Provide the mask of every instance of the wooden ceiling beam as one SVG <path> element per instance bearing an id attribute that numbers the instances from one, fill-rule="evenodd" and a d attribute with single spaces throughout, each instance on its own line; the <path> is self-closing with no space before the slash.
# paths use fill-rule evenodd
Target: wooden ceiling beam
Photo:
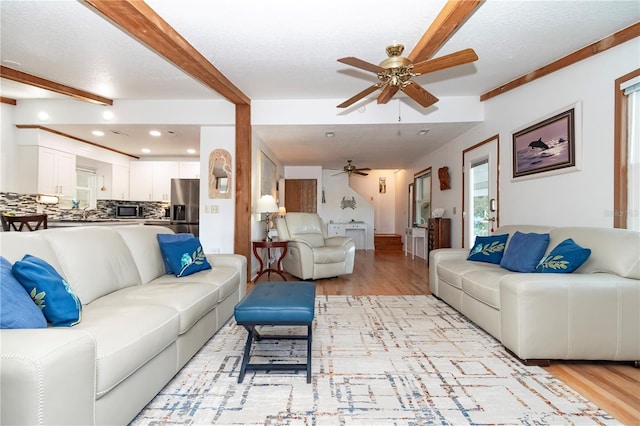
<path id="1" fill-rule="evenodd" d="M 42 89 L 54 92 L 80 100 L 102 105 L 113 105 L 113 100 L 86 91 L 78 89 L 59 83 L 4 66 L 0 66 L 0 77 L 20 83 L 41 88 Z"/>
<path id="2" fill-rule="evenodd" d="M 17 105 L 17 103 L 16 99 L 14 99 L 6 97 L 0 97 L 0 103 L 3 103 L 11 105 Z"/>
<path id="3" fill-rule="evenodd" d="M 585 59 L 640 36 L 640 21 L 596 42 L 574 52 L 544 66 L 500 86 L 485 93 L 480 96 L 480 101 L 485 101 L 506 92 L 523 85 Z"/>
<path id="4" fill-rule="evenodd" d="M 144 2 L 139 0 L 79 0 L 94 10 L 149 48 L 175 65 L 189 75 L 236 105 L 250 104 L 250 99 L 215 67 L 172 27 Z"/>
<path id="5" fill-rule="evenodd" d="M 410 53 L 408 59 L 415 63 L 430 59 L 444 44 L 476 10 L 485 0 L 449 0 Z"/>

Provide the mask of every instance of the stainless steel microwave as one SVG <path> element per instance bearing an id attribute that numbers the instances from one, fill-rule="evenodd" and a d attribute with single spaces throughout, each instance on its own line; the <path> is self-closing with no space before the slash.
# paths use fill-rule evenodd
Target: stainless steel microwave
<path id="1" fill-rule="evenodd" d="M 143 218 L 144 214 L 143 207 L 135 205 L 116 205 L 116 218 L 126 219 L 127 218 Z"/>

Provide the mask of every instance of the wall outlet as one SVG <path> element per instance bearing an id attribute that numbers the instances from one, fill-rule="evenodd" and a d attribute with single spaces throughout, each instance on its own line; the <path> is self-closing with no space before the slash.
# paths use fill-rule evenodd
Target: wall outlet
<path id="1" fill-rule="evenodd" d="M 452 209 L 453 214 L 456 214 L 457 210 L 458 209 L 454 206 Z"/>
<path id="2" fill-rule="evenodd" d="M 204 207 L 204 212 L 207 213 L 211 213 L 211 209 L 209 204 L 208 206 L 207 203 Z"/>

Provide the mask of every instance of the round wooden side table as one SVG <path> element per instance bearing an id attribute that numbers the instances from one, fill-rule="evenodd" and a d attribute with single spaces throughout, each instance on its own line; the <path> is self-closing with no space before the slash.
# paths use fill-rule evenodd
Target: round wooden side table
<path id="1" fill-rule="evenodd" d="M 260 270 L 253 282 L 256 283 L 261 276 L 267 273 L 269 278 L 271 272 L 278 274 L 285 282 L 287 280 L 283 273 L 281 262 L 287 253 L 288 241 L 263 241 L 252 241 L 252 247 L 253 253 L 260 263 Z M 278 248 L 283 249 L 276 263 L 276 269 L 270 267 L 269 262 L 271 258 L 271 249 L 275 249 Z M 267 268 L 265 269 L 264 261 L 258 252 L 258 249 L 265 249 L 267 252 Z"/>

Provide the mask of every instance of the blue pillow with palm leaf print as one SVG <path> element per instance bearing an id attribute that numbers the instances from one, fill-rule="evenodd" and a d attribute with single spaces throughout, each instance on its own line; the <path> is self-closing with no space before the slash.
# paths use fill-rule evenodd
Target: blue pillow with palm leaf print
<path id="1" fill-rule="evenodd" d="M 506 242 L 508 238 L 508 234 L 499 234 L 501 235 L 483 236 L 476 236 L 474 245 L 470 251 L 467 260 L 499 264 L 505 251 Z"/>
<path id="2" fill-rule="evenodd" d="M 64 326 L 68 327 L 78 324 L 81 319 L 82 306 L 80 300 L 62 276 L 47 262 L 37 257 L 27 254 L 19 261 L 15 262 L 12 269 L 14 275 L 34 301 L 41 309 L 48 322 L 55 327 Z"/>
<path id="3" fill-rule="evenodd" d="M 590 256 L 592 250 L 582 247 L 575 243 L 573 239 L 569 238 L 559 244 L 546 256 L 541 259 L 536 268 L 536 272 L 543 273 L 570 273 L 576 271 Z"/>
<path id="4" fill-rule="evenodd" d="M 165 255 L 176 277 L 182 277 L 187 276 L 199 271 L 211 269 L 211 266 L 207 260 L 199 239 L 196 237 L 190 239 L 168 243 L 164 244 Z"/>
<path id="5" fill-rule="evenodd" d="M 166 274 L 174 274 L 165 252 L 164 249 L 165 244 L 170 243 L 177 241 L 182 241 L 194 238 L 194 235 L 191 233 L 176 233 L 178 234 L 168 233 L 164 234 L 162 233 L 157 234 L 157 238 L 161 252 L 165 268 Z"/>

